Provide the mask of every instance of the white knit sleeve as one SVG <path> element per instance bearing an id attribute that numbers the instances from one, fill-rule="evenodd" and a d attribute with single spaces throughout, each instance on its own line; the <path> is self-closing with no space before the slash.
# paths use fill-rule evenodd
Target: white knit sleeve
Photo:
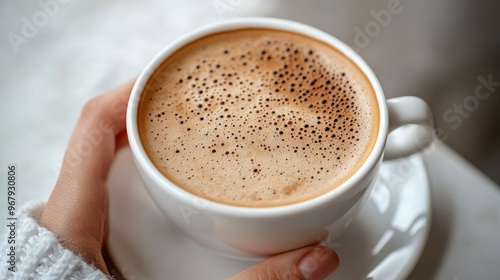
<path id="1" fill-rule="evenodd" d="M 0 279 L 62 279 L 108 279 L 102 271 L 89 264 L 69 250 L 63 247 L 59 242 L 55 234 L 40 226 L 37 221 L 45 204 L 37 204 L 31 206 L 22 213 L 15 221 L 16 225 L 15 244 L 8 244 L 6 237 L 1 240 L 0 251 Z M 9 263 L 10 258 L 7 254 L 11 246 L 15 246 L 15 253 L 16 259 L 14 270 Z"/>

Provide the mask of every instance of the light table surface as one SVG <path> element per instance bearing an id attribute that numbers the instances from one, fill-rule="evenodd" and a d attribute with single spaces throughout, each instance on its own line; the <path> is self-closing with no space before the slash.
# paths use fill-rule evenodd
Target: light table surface
<path id="1" fill-rule="evenodd" d="M 409 278 L 414 280 L 427 279 L 452 280 L 479 279 L 500 279 L 500 188 L 452 150 L 443 144 L 436 144 L 435 149 L 427 150 L 425 159 L 430 180 L 432 200 L 432 219 L 430 233 L 426 246 L 420 260 Z"/>

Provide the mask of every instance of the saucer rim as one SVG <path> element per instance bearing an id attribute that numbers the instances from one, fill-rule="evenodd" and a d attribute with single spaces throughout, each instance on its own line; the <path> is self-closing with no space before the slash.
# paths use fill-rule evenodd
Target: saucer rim
<path id="1" fill-rule="evenodd" d="M 417 159 L 419 165 L 416 169 L 420 169 L 424 172 L 420 175 L 423 176 L 422 181 L 425 182 L 425 188 L 426 196 L 425 200 L 426 202 L 425 225 L 423 229 L 424 231 L 421 236 L 421 239 L 414 253 L 401 273 L 401 279 L 405 279 L 409 277 L 416 266 L 422 255 L 429 237 L 432 220 L 432 197 L 430 189 L 431 187 L 428 167 L 424 159 L 425 154 L 421 152 L 416 154 L 409 157 Z"/>
<path id="2" fill-rule="evenodd" d="M 430 188 L 429 171 L 424 159 L 424 154 L 420 153 L 407 158 L 416 162 L 414 169 L 420 174 L 417 175 L 422 184 L 422 191 L 425 192 L 422 196 L 425 200 L 425 208 L 424 220 L 425 222 L 421 230 L 423 230 L 420 234 L 409 243 L 413 247 L 411 255 L 405 263 L 395 279 L 405 279 L 409 276 L 416 266 L 422 255 L 429 236 L 432 216 L 432 206 L 431 202 L 432 198 Z M 127 266 L 124 264 L 120 264 L 120 257 L 115 257 L 119 252 L 130 251 L 127 249 L 117 249 L 117 247 L 113 246 L 113 242 L 108 242 L 108 252 L 112 261 L 113 261 L 117 272 L 122 273 L 123 271 L 119 268 Z M 126 149 L 128 154 L 121 157 L 116 156 L 120 160 L 133 161 L 130 149 Z M 393 164 L 398 160 L 393 160 L 389 161 L 384 161 L 381 166 L 385 164 Z M 149 194 L 140 179 L 138 183 L 139 183 L 145 192 Z M 113 235 L 110 224 L 110 237 L 116 234 L 121 234 L 115 232 Z M 127 174 L 127 176 L 140 176 L 137 174 Z M 334 274 L 327 279 L 336 279 Z M 169 227 L 174 225 L 173 223 L 169 223 Z M 360 211 L 366 206 L 363 205 Z M 122 277 L 118 279 L 126 279 Z M 197 243 L 196 246 L 200 246 Z"/>

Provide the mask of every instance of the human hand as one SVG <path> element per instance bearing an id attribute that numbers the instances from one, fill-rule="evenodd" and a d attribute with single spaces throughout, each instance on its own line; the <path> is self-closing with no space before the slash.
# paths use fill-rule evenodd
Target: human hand
<path id="1" fill-rule="evenodd" d="M 316 245 L 302 248 L 291 251 L 270 257 L 260 263 L 249 268 L 227 279 L 230 280 L 246 280 L 250 279 L 255 280 L 323 280 L 335 271 L 339 264 L 339 260 L 337 254 L 332 250 L 326 247 Z"/>
<path id="2" fill-rule="evenodd" d="M 46 205 L 39 221 L 40 225 L 55 233 L 62 244 L 67 248 L 109 275 L 102 254 L 106 242 L 108 230 L 108 195 L 106 185 L 106 178 L 117 149 L 127 143 L 125 124 L 126 108 L 134 79 L 121 86 L 102 95 L 95 97 L 86 103 L 82 111 L 66 151 L 58 180 Z"/>
<path id="3" fill-rule="evenodd" d="M 109 275 L 102 253 L 105 248 L 108 234 L 109 217 L 108 212 L 108 196 L 106 184 L 107 176 L 117 150 L 128 143 L 125 127 L 126 108 L 134 80 L 131 80 L 123 85 L 102 95 L 92 98 L 84 107 L 67 148 L 58 180 L 39 220 L 40 225 L 55 233 L 62 244 L 77 255 Z M 230 280 L 253 279 L 263 280 L 270 279 L 324 279 L 336 269 L 339 263 L 337 255 L 330 249 L 319 246 L 310 246 L 271 257 L 260 263 L 233 276 Z"/>

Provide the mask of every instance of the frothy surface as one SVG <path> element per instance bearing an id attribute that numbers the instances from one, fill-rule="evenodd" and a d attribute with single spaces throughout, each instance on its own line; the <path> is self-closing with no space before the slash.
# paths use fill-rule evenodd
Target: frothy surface
<path id="1" fill-rule="evenodd" d="M 138 122 L 140 137 L 147 154 L 156 167 L 172 182 L 190 192 L 205 198 L 225 204 L 254 207 L 279 206 L 303 201 L 330 191 L 351 176 L 364 161 L 374 145 L 379 119 L 375 95 L 366 77 L 354 64 L 335 49 L 323 43 L 298 34 L 266 29 L 244 29 L 215 34 L 200 39 L 184 47 L 167 59 L 148 81 L 139 105 Z"/>

